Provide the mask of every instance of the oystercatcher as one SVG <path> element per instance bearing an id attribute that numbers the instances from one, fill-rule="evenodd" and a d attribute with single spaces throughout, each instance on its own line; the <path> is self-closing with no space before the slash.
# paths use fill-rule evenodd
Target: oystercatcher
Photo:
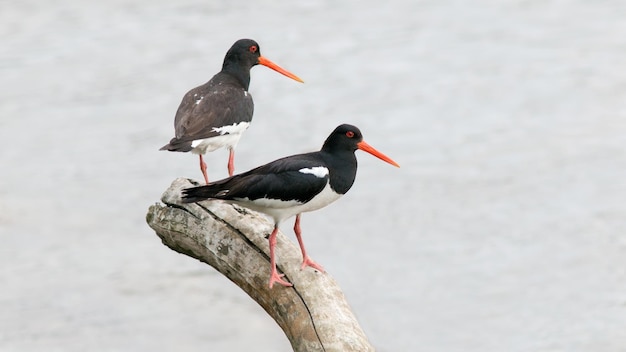
<path id="1" fill-rule="evenodd" d="M 253 100 L 248 90 L 250 82 L 250 69 L 257 64 L 263 65 L 299 82 L 303 82 L 299 77 L 285 70 L 261 55 L 259 45 L 256 41 L 249 39 L 242 39 L 235 42 L 226 54 L 221 71 L 206 83 L 191 90 L 185 94 L 175 116 L 175 137 L 166 145 L 159 150 L 183 152 L 191 152 L 199 155 L 200 167 L 206 183 L 209 183 L 206 168 L 206 164 L 203 159 L 203 154 L 224 147 L 229 148 L 228 172 L 231 177 L 234 172 L 234 150 L 243 132 L 249 127 L 253 114 Z"/>
<path id="2" fill-rule="evenodd" d="M 325 141 L 320 151 L 295 155 L 279 159 L 246 172 L 206 185 L 183 190 L 182 203 L 198 202 L 209 199 L 218 199 L 264 213 L 274 220 L 274 228 L 269 238 L 271 272 L 269 284 L 270 289 L 275 282 L 285 286 L 293 285 L 280 278 L 284 275 L 277 272 L 274 251 L 278 229 L 281 221 L 296 215 L 294 230 L 303 256 L 302 267 L 310 266 L 323 272 L 323 268 L 308 257 L 301 236 L 299 221 L 300 214 L 322 208 L 337 200 L 349 190 L 354 182 L 357 169 L 357 160 L 354 152 L 358 149 L 365 151 L 399 168 L 397 163 L 372 147 L 365 142 L 359 129 L 352 125 L 344 124 L 337 127 Z"/>

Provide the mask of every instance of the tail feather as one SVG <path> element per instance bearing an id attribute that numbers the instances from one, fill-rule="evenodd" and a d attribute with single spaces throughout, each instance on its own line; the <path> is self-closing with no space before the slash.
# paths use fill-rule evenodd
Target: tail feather
<path id="1" fill-rule="evenodd" d="M 192 203 L 201 201 L 209 199 L 223 199 L 229 191 L 224 189 L 217 184 L 210 184 L 201 186 L 184 189 L 182 192 L 182 203 Z"/>
<path id="2" fill-rule="evenodd" d="M 159 149 L 160 150 L 174 151 L 181 152 L 188 152 L 192 150 L 191 142 L 189 141 L 183 141 L 179 140 L 176 138 L 172 138 L 170 142 Z"/>

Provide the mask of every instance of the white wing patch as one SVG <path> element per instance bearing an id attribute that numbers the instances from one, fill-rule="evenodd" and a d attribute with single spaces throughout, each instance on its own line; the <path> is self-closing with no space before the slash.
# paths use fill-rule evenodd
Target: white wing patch
<path id="1" fill-rule="evenodd" d="M 234 123 L 231 125 L 224 126 L 220 127 L 215 127 L 212 129 L 215 133 L 216 132 L 220 133 L 220 135 L 229 134 L 239 134 L 243 132 L 249 127 L 250 123 L 248 122 L 241 122 L 239 123 Z"/>
<path id="2" fill-rule="evenodd" d="M 329 174 L 329 170 L 326 167 L 320 166 L 316 167 L 308 168 L 303 168 L 297 171 L 301 172 L 299 173 L 307 174 L 311 174 L 319 178 L 323 178 L 327 176 Z"/>

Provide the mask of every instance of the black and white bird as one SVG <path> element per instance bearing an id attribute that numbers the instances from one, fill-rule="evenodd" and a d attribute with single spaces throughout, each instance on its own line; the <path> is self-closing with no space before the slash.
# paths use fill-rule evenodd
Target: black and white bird
<path id="1" fill-rule="evenodd" d="M 221 71 L 214 76 L 210 81 L 187 92 L 183 98 L 176 113 L 174 122 L 175 136 L 169 143 L 159 149 L 180 152 L 191 152 L 200 156 L 200 167 L 206 183 L 209 183 L 206 168 L 206 164 L 203 159 L 203 154 L 224 147 L 229 148 L 228 172 L 231 177 L 234 172 L 234 150 L 242 134 L 249 126 L 252 119 L 254 106 L 252 98 L 248 90 L 250 82 L 250 71 L 252 67 L 258 64 L 266 66 L 282 74 L 299 82 L 303 82 L 300 78 L 290 72 L 285 70 L 261 55 L 258 43 L 250 39 L 242 39 L 235 42 L 226 54 Z"/>
<path id="2" fill-rule="evenodd" d="M 276 267 L 275 254 L 276 235 L 281 222 L 295 215 L 296 219 L 294 229 L 303 257 L 302 268 L 309 266 L 323 272 L 323 267 L 311 260 L 307 254 L 301 237 L 300 222 L 300 214 L 322 208 L 337 200 L 351 188 L 354 182 L 357 170 L 357 160 L 354 152 L 359 149 L 369 153 L 392 165 L 399 167 L 397 163 L 365 142 L 359 129 L 352 125 L 344 124 L 337 127 L 325 141 L 320 151 L 285 157 L 243 173 L 206 185 L 183 190 L 182 202 L 187 203 L 197 202 L 209 199 L 218 199 L 264 213 L 274 220 L 274 228 L 269 238 L 271 273 L 269 283 L 270 289 L 275 282 L 285 286 L 292 286 L 282 279 L 283 274 L 278 274 Z"/>

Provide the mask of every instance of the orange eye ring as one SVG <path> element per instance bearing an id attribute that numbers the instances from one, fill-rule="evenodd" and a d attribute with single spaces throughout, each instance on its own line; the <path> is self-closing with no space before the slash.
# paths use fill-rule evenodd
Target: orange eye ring
<path id="1" fill-rule="evenodd" d="M 348 131 L 347 130 L 346 135 L 348 138 L 353 138 L 354 136 L 354 132 L 352 131 Z"/>
<path id="2" fill-rule="evenodd" d="M 249 47 L 249 51 L 252 53 L 256 53 L 258 50 L 257 46 L 255 45 L 253 45 Z"/>

